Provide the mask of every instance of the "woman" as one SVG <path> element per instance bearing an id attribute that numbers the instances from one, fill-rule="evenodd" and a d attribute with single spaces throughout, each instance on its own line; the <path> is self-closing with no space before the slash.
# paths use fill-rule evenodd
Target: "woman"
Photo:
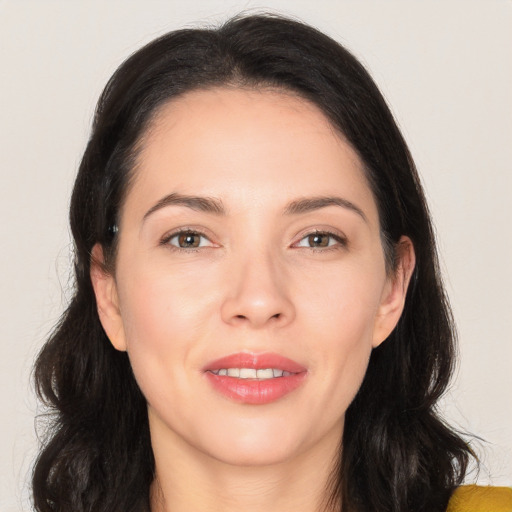
<path id="1" fill-rule="evenodd" d="M 233 19 L 217 30 L 185 30 L 167 34 L 130 57 L 112 77 L 100 99 L 89 144 L 82 161 L 72 197 L 70 217 L 76 248 L 76 293 L 60 323 L 39 356 L 35 376 L 41 398 L 55 411 L 55 421 L 34 470 L 34 501 L 37 511 L 146 511 L 217 510 L 442 511 L 462 479 L 472 453 L 467 444 L 439 418 L 434 407 L 447 386 L 454 360 L 453 324 L 440 279 L 431 221 L 412 158 L 387 106 L 367 72 L 343 47 L 311 27 L 279 17 L 252 16 Z"/>

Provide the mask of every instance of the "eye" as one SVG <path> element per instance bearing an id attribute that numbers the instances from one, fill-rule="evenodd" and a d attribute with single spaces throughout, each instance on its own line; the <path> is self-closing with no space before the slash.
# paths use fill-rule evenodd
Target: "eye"
<path id="1" fill-rule="evenodd" d="M 203 234 L 196 231 L 187 230 L 176 232 L 162 240 L 162 245 L 170 245 L 176 248 L 183 249 L 193 249 L 213 246 L 213 243 Z"/>
<path id="2" fill-rule="evenodd" d="M 308 248 L 319 249 L 328 248 L 336 246 L 346 246 L 346 240 L 342 237 L 334 233 L 317 231 L 316 232 L 310 233 L 303 237 L 294 247 L 303 247 Z"/>

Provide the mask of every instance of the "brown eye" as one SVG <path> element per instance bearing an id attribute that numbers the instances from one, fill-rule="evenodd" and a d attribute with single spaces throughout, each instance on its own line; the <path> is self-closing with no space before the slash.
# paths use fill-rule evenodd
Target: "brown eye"
<path id="1" fill-rule="evenodd" d="M 328 247 L 329 245 L 331 236 L 325 233 L 316 233 L 308 236 L 307 239 L 308 243 L 310 247 Z"/>
<path id="2" fill-rule="evenodd" d="M 200 248 L 208 246 L 212 246 L 212 244 L 208 238 L 202 234 L 197 232 L 191 231 L 183 231 L 174 234 L 167 239 L 162 242 L 168 244 L 174 247 L 181 249 L 191 249 Z"/>
<path id="3" fill-rule="evenodd" d="M 177 237 L 178 246 L 184 248 L 199 247 L 200 243 L 200 236 L 196 233 L 180 233 Z"/>
<path id="4" fill-rule="evenodd" d="M 299 247 L 317 249 L 330 248 L 334 248 L 337 246 L 346 246 L 346 240 L 342 237 L 336 234 L 328 232 L 322 232 L 318 231 L 309 234 L 303 237 L 295 246 Z"/>

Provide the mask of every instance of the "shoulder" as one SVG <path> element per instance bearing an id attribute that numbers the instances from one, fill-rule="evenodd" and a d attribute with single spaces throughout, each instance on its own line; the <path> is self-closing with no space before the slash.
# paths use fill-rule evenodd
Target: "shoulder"
<path id="1" fill-rule="evenodd" d="M 472 485 L 462 486 L 456 489 L 450 500 L 447 512 L 512 512 L 512 488 L 504 487 L 491 487 Z"/>

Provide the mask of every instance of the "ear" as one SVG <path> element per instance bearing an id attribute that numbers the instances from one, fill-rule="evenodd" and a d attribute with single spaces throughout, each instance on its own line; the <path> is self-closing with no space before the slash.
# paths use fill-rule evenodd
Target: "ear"
<path id="1" fill-rule="evenodd" d="M 396 255 L 397 261 L 396 270 L 389 276 L 384 288 L 374 327 L 373 346 L 374 348 L 380 345 L 391 333 L 396 326 L 399 320 L 404 308 L 406 296 L 409 284 L 415 265 L 415 253 L 412 241 L 407 236 L 402 236 L 399 241 L 396 247 Z"/>
<path id="2" fill-rule="evenodd" d="M 124 329 L 119 307 L 119 303 L 116 284 L 114 276 L 105 270 L 103 250 L 100 244 L 97 243 L 93 248 L 91 254 L 90 275 L 93 288 L 95 293 L 98 313 L 103 328 L 113 346 L 120 351 L 126 351 L 126 345 Z"/>

